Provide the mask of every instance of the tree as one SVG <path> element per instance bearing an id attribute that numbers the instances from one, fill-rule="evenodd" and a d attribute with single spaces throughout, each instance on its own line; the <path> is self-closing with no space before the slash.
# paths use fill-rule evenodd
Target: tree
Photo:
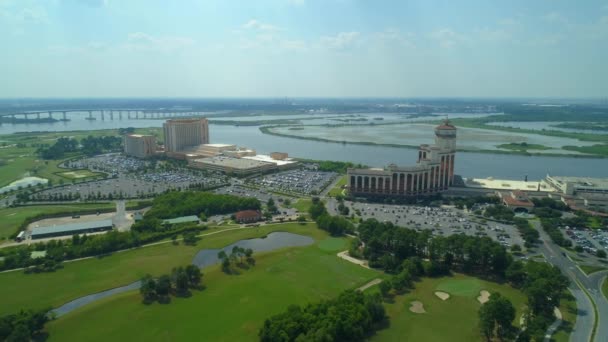
<path id="1" fill-rule="evenodd" d="M 382 281 L 379 285 L 379 289 L 381 294 L 383 297 L 387 297 L 391 289 L 392 289 L 391 282 L 387 281 Z"/>
<path id="2" fill-rule="evenodd" d="M 510 301 L 506 297 L 502 297 L 499 293 L 493 293 L 490 297 L 488 302 L 482 305 L 479 311 L 480 327 L 481 331 L 489 342 L 495 335 L 501 340 L 512 336 L 514 330 L 511 322 L 515 319 L 515 309 Z"/>
<path id="3" fill-rule="evenodd" d="M 155 300 L 156 298 L 156 281 L 149 275 L 145 275 L 141 280 L 140 294 L 142 295 L 144 304 L 145 303 L 149 303 Z"/>
<path id="4" fill-rule="evenodd" d="M 186 266 L 185 271 L 187 275 L 189 283 L 190 288 L 200 288 L 202 284 L 201 284 L 203 276 L 203 274 L 199 268 L 195 265 L 190 265 Z"/>
<path id="5" fill-rule="evenodd" d="M 600 258 L 606 258 L 606 256 L 607 256 L 605 251 L 601 249 L 598 249 L 596 253 L 596 256 Z"/>
<path id="6" fill-rule="evenodd" d="M 162 275 L 158 280 L 156 283 L 156 292 L 159 297 L 160 301 L 161 300 L 167 299 L 170 292 L 172 288 L 171 279 L 172 278 L 168 275 Z"/>
<path id="7" fill-rule="evenodd" d="M 174 285 L 176 293 L 183 295 L 187 293 L 189 288 L 190 281 L 188 275 L 183 267 L 173 268 L 172 275 L 172 281 Z"/>

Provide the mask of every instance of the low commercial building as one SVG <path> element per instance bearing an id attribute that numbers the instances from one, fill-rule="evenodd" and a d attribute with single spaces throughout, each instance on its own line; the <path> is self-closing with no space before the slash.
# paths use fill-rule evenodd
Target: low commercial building
<path id="1" fill-rule="evenodd" d="M 200 223 L 199 217 L 192 215 L 188 216 L 178 217 L 176 218 L 163 220 L 163 224 L 173 225 L 177 224 L 186 223 L 196 223 L 196 224 Z"/>
<path id="2" fill-rule="evenodd" d="M 509 208 L 513 209 L 515 211 L 531 211 L 534 207 L 534 203 L 529 199 L 527 195 L 524 191 L 517 190 L 515 191 L 511 191 L 507 193 L 503 192 L 497 191 L 497 196 L 502 199 L 503 204 Z"/>
<path id="3" fill-rule="evenodd" d="M 251 160 L 264 162 L 271 163 L 275 164 L 278 170 L 284 170 L 293 168 L 299 165 L 298 161 L 294 160 L 290 158 L 278 159 L 272 157 L 272 155 L 256 155 L 252 156 L 247 156 L 242 158 Z"/>
<path id="4" fill-rule="evenodd" d="M 543 182 L 553 188 L 557 192 L 567 195 L 600 194 L 604 194 L 608 196 L 608 178 L 571 177 L 552 176 L 548 175 L 543 181 Z"/>
<path id="5" fill-rule="evenodd" d="M 238 223 L 251 223 L 260 221 L 262 219 L 262 215 L 260 211 L 258 210 L 243 210 L 245 211 L 240 211 L 235 214 L 235 218 Z"/>
<path id="6" fill-rule="evenodd" d="M 79 234 L 81 234 L 108 231 L 113 229 L 112 219 L 106 219 L 108 220 L 91 221 L 45 227 L 33 228 L 31 235 L 31 239 L 38 239 Z"/>
<path id="7" fill-rule="evenodd" d="M 146 158 L 152 156 L 156 153 L 156 137 L 152 135 L 129 134 L 124 137 L 124 153 L 129 156 L 140 158 Z"/>
<path id="8" fill-rule="evenodd" d="M 237 158 L 222 156 L 215 156 L 217 157 L 194 159 L 189 161 L 190 166 L 204 170 L 217 171 L 237 176 L 242 176 L 273 171 L 277 169 L 277 165 L 274 163 L 248 159 L 250 157 Z"/>
<path id="9" fill-rule="evenodd" d="M 288 153 L 282 152 L 271 152 L 270 155 L 271 158 L 275 160 L 284 160 L 288 159 Z"/>

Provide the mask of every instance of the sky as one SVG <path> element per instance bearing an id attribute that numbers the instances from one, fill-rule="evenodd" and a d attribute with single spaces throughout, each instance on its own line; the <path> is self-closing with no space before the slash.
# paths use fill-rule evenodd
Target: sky
<path id="1" fill-rule="evenodd" d="M 577 98 L 608 97 L 608 0 L 513 0 L 507 1 L 441 0 L 172 0 L 0 0 L 0 97 L 284 97 L 562 97 Z"/>

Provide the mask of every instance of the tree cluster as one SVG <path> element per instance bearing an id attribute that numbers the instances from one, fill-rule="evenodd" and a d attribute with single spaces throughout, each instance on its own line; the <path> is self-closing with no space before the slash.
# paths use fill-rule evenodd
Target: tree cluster
<path id="1" fill-rule="evenodd" d="M 530 338 L 541 341 L 548 326 L 553 320 L 553 307 L 559 307 L 560 301 L 564 294 L 569 284 L 568 280 L 557 267 L 543 262 L 539 262 L 529 261 L 524 264 L 520 261 L 514 261 L 508 268 L 505 273 L 508 281 L 514 286 L 521 289 L 527 296 L 530 311 L 526 320 L 526 324 L 527 328 L 524 337 Z"/>
<path id="2" fill-rule="evenodd" d="M 501 221 L 505 221 L 509 222 L 513 221 L 514 215 L 513 211 L 505 206 L 499 204 L 495 204 L 486 208 L 483 214 L 486 217 Z"/>
<path id="3" fill-rule="evenodd" d="M 354 228 L 352 223 L 347 219 L 343 217 L 337 216 L 333 216 L 329 215 L 325 206 L 321 200 L 317 197 L 312 197 L 312 203 L 309 209 L 309 214 L 311 215 L 312 219 L 316 221 L 319 228 L 328 232 L 333 236 L 337 236 L 341 235 L 345 233 L 349 233 L 353 232 Z"/>
<path id="4" fill-rule="evenodd" d="M 146 213 L 146 217 L 163 219 L 191 215 L 198 215 L 203 212 L 207 217 L 219 214 L 225 214 L 246 209 L 259 210 L 261 205 L 258 199 L 205 192 L 181 191 L 182 192 L 172 191 L 156 197 L 153 202 L 153 207 Z"/>
<path id="5" fill-rule="evenodd" d="M 228 254 L 223 250 L 218 253 L 218 258 L 221 262 L 222 271 L 228 274 L 233 274 L 238 273 L 235 267 L 246 269 L 250 267 L 255 265 L 255 260 L 253 256 L 253 250 L 249 248 L 246 249 L 238 246 L 234 246 L 230 254 Z"/>
<path id="6" fill-rule="evenodd" d="M 290 306 L 286 312 L 276 315 L 266 320 L 259 333 L 259 337 L 261 342 L 290 341 L 324 341 L 351 342 L 362 341 L 374 332 L 386 318 L 385 311 L 380 296 L 376 295 L 366 295 L 358 291 L 349 290 L 342 293 L 337 298 L 314 304 L 310 304 L 303 308 L 294 305 Z"/>
<path id="7" fill-rule="evenodd" d="M 89 136 L 79 141 L 76 139 L 63 137 L 58 139 L 53 145 L 49 146 L 40 144 L 36 152 L 42 159 L 60 159 L 64 157 L 66 153 L 81 152 L 89 156 L 111 151 L 120 150 L 122 143 L 122 138 L 115 136 L 101 136 L 97 137 L 93 136 Z"/>
<path id="8" fill-rule="evenodd" d="M 446 275 L 451 269 L 466 273 L 491 277 L 503 277 L 506 269 L 512 261 L 511 257 L 503 246 L 487 237 L 468 236 L 463 234 L 452 235 L 447 237 L 439 236 L 433 237 L 430 231 L 426 230 L 421 232 L 415 230 L 398 227 L 389 222 L 382 223 L 374 219 L 368 219 L 360 224 L 358 228 L 360 240 L 366 244 L 362 254 L 369 262 L 370 266 L 383 268 L 390 273 L 399 273 L 403 268 L 404 260 L 414 257 L 429 260 L 419 264 L 419 268 L 423 269 L 425 275 L 432 276 Z"/>
<path id="9" fill-rule="evenodd" d="M 514 218 L 514 223 L 525 242 L 525 247 L 529 248 L 535 245 L 539 242 L 539 232 L 531 226 L 528 220 L 521 218 Z"/>
<path id="10" fill-rule="evenodd" d="M 11 314 L 0 317 L 0 341 L 5 341 L 18 342 L 35 340 L 39 337 L 43 339 L 48 336 L 44 336 L 42 332 L 44 326 L 49 320 L 47 313 L 50 310 L 47 309 L 39 311 L 21 311 L 16 314 Z"/>
<path id="11" fill-rule="evenodd" d="M 55 270 L 62 261 L 79 258 L 107 254 L 116 251 L 140 246 L 140 245 L 156 241 L 178 234 L 182 234 L 190 232 L 197 232 L 206 228 L 199 226 L 177 226 L 163 231 L 141 232 L 134 231 L 126 232 L 111 231 L 105 234 L 95 235 L 74 235 L 72 240 L 51 240 L 45 243 L 40 243 L 29 246 L 24 245 L 14 248 L 4 250 L 1 252 L 5 259 L 0 261 L 0 270 L 5 270 L 23 267 L 35 267 L 25 270 L 29 273 L 36 270 L 43 270 L 54 264 Z M 31 252 L 35 250 L 41 251 L 46 249 L 46 257 L 31 259 Z"/>
<path id="12" fill-rule="evenodd" d="M 141 280 L 140 295 L 141 293 L 143 303 L 149 304 L 157 300 L 159 303 L 166 303 L 170 302 L 170 295 L 185 297 L 190 296 L 190 289 L 202 289 L 202 282 L 203 274 L 197 266 L 193 265 L 189 265 L 185 267 L 174 268 L 170 275 L 163 275 L 156 279 L 149 275 L 144 276 Z"/>
<path id="13" fill-rule="evenodd" d="M 490 295 L 489 301 L 482 305 L 479 311 L 480 328 L 487 341 L 492 341 L 496 336 L 502 341 L 514 337 L 516 330 L 513 326 L 512 323 L 515 318 L 516 311 L 512 303 L 507 298 L 500 295 L 500 293 L 494 293 Z"/>

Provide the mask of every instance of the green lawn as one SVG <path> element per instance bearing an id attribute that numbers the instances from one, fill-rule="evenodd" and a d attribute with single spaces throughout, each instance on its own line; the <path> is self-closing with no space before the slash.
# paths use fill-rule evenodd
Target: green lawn
<path id="1" fill-rule="evenodd" d="M 48 306 L 57 306 L 81 296 L 128 284 L 139 279 L 146 274 L 159 275 L 169 271 L 174 267 L 189 264 L 197 252 L 202 248 L 219 248 L 241 239 L 251 238 L 264 236 L 273 231 L 286 231 L 311 236 L 320 242 L 328 236 L 324 231 L 317 229 L 315 224 L 311 223 L 304 225 L 293 223 L 286 223 L 246 229 L 228 231 L 204 237 L 198 242 L 197 246 L 174 245 L 169 243 L 116 253 L 110 256 L 73 262 L 64 263 L 65 268 L 52 273 L 31 274 L 27 275 L 20 271 L 5 273 L 0 274 L 0 315 L 10 313 L 23 308 L 40 309 Z M 202 233 L 213 232 L 220 229 L 211 229 Z M 335 251 L 328 254 L 335 255 Z M 321 249 L 314 247 L 324 253 Z"/>
<path id="2" fill-rule="evenodd" d="M 341 176 L 340 180 L 336 183 L 334 187 L 329 191 L 328 195 L 332 197 L 335 197 L 342 194 L 343 191 L 342 186 L 346 185 L 347 183 L 347 176 L 345 175 L 343 176 Z"/>
<path id="3" fill-rule="evenodd" d="M 329 237 L 325 239 L 320 241 L 318 245 L 322 250 L 330 252 L 339 252 L 347 249 L 348 245 L 346 240 L 342 238 Z"/>
<path id="4" fill-rule="evenodd" d="M 585 274 L 589 275 L 593 273 L 601 271 L 606 270 L 606 268 L 601 266 L 595 266 L 583 265 L 578 266 L 582 269 Z"/>
<path id="5" fill-rule="evenodd" d="M 47 214 L 62 213 L 69 215 L 78 211 L 86 210 L 103 209 L 112 208 L 116 206 L 112 203 L 105 203 L 101 204 L 81 204 L 59 205 L 49 205 L 31 206 L 10 208 L 0 209 L 0 241 L 8 237 L 16 231 L 26 218 L 40 214 L 47 213 Z"/>
<path id="6" fill-rule="evenodd" d="M 338 258 L 333 251 L 327 251 L 314 245 L 309 247 L 290 248 L 257 255 L 255 267 L 238 275 L 225 275 L 216 265 L 204 270 L 204 282 L 206 289 L 200 292 L 195 291 L 190 298 L 173 298 L 169 305 L 158 304 L 142 305 L 139 293 L 135 291 L 108 298 L 75 311 L 48 324 L 49 339 L 59 341 L 87 341 L 128 340 L 163 341 L 256 341 L 258 331 L 267 317 L 284 311 L 291 304 L 303 304 L 333 297 L 344 289 L 355 288 L 377 277 L 379 273 L 358 266 Z M 307 229 L 317 240 L 324 241 L 326 235 L 311 226 L 299 230 Z M 169 271 L 168 265 L 156 265 L 156 274 Z M 186 248 L 170 246 L 175 249 Z"/>
<path id="7" fill-rule="evenodd" d="M 487 290 L 491 293 L 498 292 L 510 299 L 517 310 L 514 325 L 518 326 L 520 317 L 525 307 L 525 296 L 517 290 L 509 286 L 485 281 L 459 274 L 450 277 L 436 278 L 426 278 L 419 282 L 415 283 L 416 288 L 407 294 L 396 296 L 394 302 L 385 304 L 390 320 L 390 327 L 380 331 L 370 340 L 375 341 L 461 341 L 465 342 L 482 340 L 478 325 L 478 311 L 481 304 L 475 299 L 479 294 L 479 290 Z M 411 301 L 421 301 L 427 313 L 417 314 L 408 311 Z M 434 293 L 438 289 L 451 289 L 455 291 L 448 300 L 443 301 L 436 297 Z M 476 291 L 466 289 L 467 284 L 473 286 Z"/>
<path id="8" fill-rule="evenodd" d="M 296 201 L 296 202 L 292 204 L 292 207 L 296 209 L 301 213 L 307 214 L 312 203 L 312 200 L 308 198 L 301 198 Z"/>

